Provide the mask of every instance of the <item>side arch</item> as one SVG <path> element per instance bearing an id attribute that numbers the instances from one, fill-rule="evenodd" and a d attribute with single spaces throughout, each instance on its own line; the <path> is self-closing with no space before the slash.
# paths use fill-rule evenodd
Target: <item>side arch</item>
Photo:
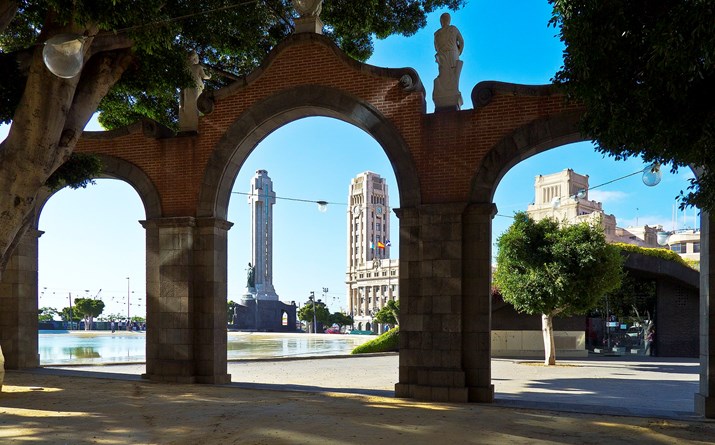
<path id="1" fill-rule="evenodd" d="M 306 85 L 286 90 L 267 98 L 241 115 L 229 128 L 217 144 L 209 161 L 202 181 L 197 212 L 197 217 L 213 217 L 225 219 L 233 183 L 242 165 L 255 147 L 269 134 L 281 126 L 304 117 L 319 116 L 335 118 L 354 125 L 370 134 L 383 148 L 390 161 L 398 183 L 401 206 L 413 206 L 420 202 L 419 182 L 409 148 L 396 127 L 378 110 L 367 102 L 336 89 L 319 85 Z"/>
<path id="2" fill-rule="evenodd" d="M 535 120 L 518 128 L 510 134 L 499 141 L 487 154 L 472 179 L 471 184 L 470 202 L 485 203 L 491 203 L 497 186 L 505 174 L 518 163 L 530 157 L 553 148 L 571 143 L 585 141 L 577 127 L 582 114 L 581 112 L 571 112 Z"/>
<path id="3" fill-rule="evenodd" d="M 122 180 L 132 186 L 139 196 L 143 204 L 145 211 L 145 218 L 149 220 L 162 216 L 161 199 L 158 190 L 147 174 L 137 166 L 123 159 L 107 155 L 96 155 L 100 158 L 103 167 L 101 173 L 98 178 L 109 178 Z M 38 196 L 34 223 L 32 227 L 37 228 L 42 209 L 52 195 L 57 192 L 44 189 Z"/>

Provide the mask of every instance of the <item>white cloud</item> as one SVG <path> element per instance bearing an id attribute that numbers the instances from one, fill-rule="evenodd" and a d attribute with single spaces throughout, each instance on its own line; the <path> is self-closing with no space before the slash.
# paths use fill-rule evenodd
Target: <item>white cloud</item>
<path id="1" fill-rule="evenodd" d="M 620 191 L 592 190 L 594 191 L 589 190 L 588 194 L 588 198 L 591 200 L 600 202 L 605 204 L 608 203 L 613 203 L 623 201 L 627 199 L 628 193 Z"/>

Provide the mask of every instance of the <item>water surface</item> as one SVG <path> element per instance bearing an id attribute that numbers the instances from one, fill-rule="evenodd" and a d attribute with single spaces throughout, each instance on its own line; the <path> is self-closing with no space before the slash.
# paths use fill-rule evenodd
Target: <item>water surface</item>
<path id="1" fill-rule="evenodd" d="M 106 331 L 39 331 L 39 344 L 40 364 L 44 366 L 52 364 L 95 364 L 141 362 L 145 362 L 145 333 L 120 331 L 113 333 Z M 355 347 L 374 337 L 363 335 L 338 335 L 295 333 L 248 333 L 228 332 L 227 356 L 228 360 L 267 358 L 319 356 L 348 354 Z"/>

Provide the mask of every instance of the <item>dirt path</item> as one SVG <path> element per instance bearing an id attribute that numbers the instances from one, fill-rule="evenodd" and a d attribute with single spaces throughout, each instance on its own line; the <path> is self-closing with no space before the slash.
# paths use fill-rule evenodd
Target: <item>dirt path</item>
<path id="1" fill-rule="evenodd" d="M 326 393 L 319 394 L 276 391 L 260 391 L 201 385 L 178 385 L 8 372 L 0 399 L 0 443 L 88 444 L 272 444 L 340 443 L 345 444 L 387 443 L 394 444 L 498 444 L 513 443 L 612 444 L 655 443 L 664 444 L 711 443 L 715 435 L 715 423 L 675 421 L 520 410 L 472 404 L 462 405 L 422 403 L 399 399 Z"/>

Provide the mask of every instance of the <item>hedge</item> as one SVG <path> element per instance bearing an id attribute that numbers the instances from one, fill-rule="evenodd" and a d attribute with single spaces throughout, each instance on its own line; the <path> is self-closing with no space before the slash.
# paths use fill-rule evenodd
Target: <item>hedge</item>
<path id="1" fill-rule="evenodd" d="M 395 327 L 382 334 L 376 338 L 356 347 L 352 350 L 351 354 L 386 352 L 395 352 L 399 350 L 399 327 Z"/>

